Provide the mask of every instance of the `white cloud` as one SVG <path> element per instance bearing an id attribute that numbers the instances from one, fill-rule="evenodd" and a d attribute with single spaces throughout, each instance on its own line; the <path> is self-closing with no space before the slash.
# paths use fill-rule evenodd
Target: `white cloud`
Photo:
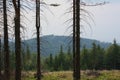
<path id="1" fill-rule="evenodd" d="M 119 38 L 120 34 L 120 30 L 119 32 L 120 26 L 119 28 L 120 24 L 120 21 L 119 23 L 120 19 L 120 3 L 116 3 L 112 4 L 113 3 L 105 5 L 104 6 L 94 7 L 89 8 L 89 11 L 93 13 L 94 15 L 94 20 L 96 25 L 93 25 L 92 30 L 93 28 L 93 32 L 92 36 L 90 35 L 85 35 L 85 37 L 93 38 L 104 41 L 113 41 L 114 37 L 115 38 L 120 41 L 120 36 Z"/>

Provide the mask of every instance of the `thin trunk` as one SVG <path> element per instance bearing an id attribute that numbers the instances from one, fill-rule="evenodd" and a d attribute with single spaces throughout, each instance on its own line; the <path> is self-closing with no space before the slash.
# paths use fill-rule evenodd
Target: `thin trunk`
<path id="1" fill-rule="evenodd" d="M 3 12 L 4 22 L 4 63 L 5 69 L 4 74 L 5 72 L 5 78 L 4 76 L 5 80 L 10 80 L 10 73 L 9 60 L 9 52 L 8 39 L 8 32 L 7 19 L 7 12 L 6 7 L 7 9 L 6 4 L 6 0 L 3 0 L 3 8 L 4 12 L 3 10 L 4 14 Z"/>
<path id="2" fill-rule="evenodd" d="M 37 36 L 37 80 L 41 80 L 41 61 L 40 58 L 41 60 L 40 51 L 40 0 L 36 0 L 36 22 Z"/>
<path id="3" fill-rule="evenodd" d="M 37 80 L 41 80 L 41 66 L 40 53 L 40 36 L 39 29 L 37 29 Z"/>
<path id="4" fill-rule="evenodd" d="M 76 50 L 75 46 L 76 48 L 75 43 L 75 0 L 73 0 L 73 76 L 74 80 L 75 80 L 75 70 L 76 72 L 75 67 L 75 48 Z"/>
<path id="5" fill-rule="evenodd" d="M 0 80 L 4 80 L 2 78 L 2 58 L 1 45 L 1 34 L 0 37 Z"/>
<path id="6" fill-rule="evenodd" d="M 16 1 L 17 0 L 13 0 L 13 3 L 15 11 L 15 20 L 14 18 L 15 22 L 15 59 L 16 63 L 15 61 L 16 66 L 15 75 L 15 80 L 21 80 L 21 44 L 20 31 L 20 0 Z"/>
<path id="7" fill-rule="evenodd" d="M 80 0 L 76 0 L 76 4 L 75 2 L 76 6 L 76 52 L 75 56 L 76 66 L 75 64 L 76 70 L 76 74 L 75 72 L 76 76 L 75 75 L 76 79 L 74 80 L 80 80 Z"/>

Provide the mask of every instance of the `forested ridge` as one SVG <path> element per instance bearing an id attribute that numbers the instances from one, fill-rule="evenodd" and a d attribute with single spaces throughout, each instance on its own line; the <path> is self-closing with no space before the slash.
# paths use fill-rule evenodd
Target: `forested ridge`
<path id="1" fill-rule="evenodd" d="M 42 56 L 48 56 L 50 53 L 54 55 L 58 53 L 59 53 L 59 49 L 62 44 L 63 48 L 63 51 L 66 52 L 67 52 L 67 49 L 69 46 L 72 47 L 72 42 L 71 44 L 72 38 L 72 36 L 64 36 L 50 35 L 45 35 L 47 36 L 42 36 L 41 39 L 42 47 L 41 51 L 42 50 L 41 52 Z M 81 48 L 80 46 L 81 50 L 85 44 L 87 49 L 88 49 L 92 48 L 92 43 L 95 42 L 98 46 L 98 43 L 101 47 L 106 49 L 107 48 L 112 44 L 109 42 L 102 42 L 98 40 L 83 38 L 81 38 Z M 28 46 L 29 48 L 31 53 L 36 53 L 36 46 L 37 48 L 36 43 L 36 38 L 31 38 L 33 39 L 22 40 L 22 44 L 21 44 L 23 49 L 25 49 L 23 50 L 27 49 Z M 12 40 L 9 41 L 10 47 L 11 48 L 9 49 L 14 50 L 14 41 Z M 2 43 L 3 45 L 3 41 L 2 39 Z"/>

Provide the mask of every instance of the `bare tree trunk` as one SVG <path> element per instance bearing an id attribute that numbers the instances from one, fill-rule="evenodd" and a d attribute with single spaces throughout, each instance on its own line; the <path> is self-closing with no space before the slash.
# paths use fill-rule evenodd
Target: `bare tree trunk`
<path id="1" fill-rule="evenodd" d="M 1 45 L 1 34 L 0 37 L 0 80 L 4 80 L 2 78 L 2 58 Z"/>
<path id="2" fill-rule="evenodd" d="M 76 72 L 75 67 L 75 55 L 76 51 L 74 50 L 76 49 L 75 46 L 76 48 L 75 43 L 75 30 L 76 32 L 75 28 L 75 24 L 76 26 L 75 21 L 75 1 L 77 0 L 73 0 L 73 76 L 74 80 L 75 80 L 75 70 Z"/>
<path id="3" fill-rule="evenodd" d="M 5 77 L 4 75 L 5 80 L 10 80 L 10 73 L 9 60 L 9 47 L 8 43 L 9 45 L 8 38 L 8 32 L 7 19 L 7 12 L 6 8 L 7 10 L 6 4 L 6 0 L 3 0 L 3 8 L 4 12 L 3 10 L 4 14 L 3 12 L 4 22 L 4 60 L 5 72 L 4 70 Z"/>
<path id="4" fill-rule="evenodd" d="M 21 44 L 20 31 L 20 0 L 15 1 L 17 0 L 13 0 L 13 3 L 15 11 L 15 20 L 14 18 L 15 22 L 15 56 L 16 54 L 15 59 L 16 63 L 15 61 L 16 66 L 15 75 L 15 80 L 21 80 Z"/>
<path id="5" fill-rule="evenodd" d="M 36 0 L 36 22 L 37 36 L 37 80 L 41 80 L 41 61 L 40 58 L 41 60 L 40 51 L 40 0 Z"/>
<path id="6" fill-rule="evenodd" d="M 80 0 L 76 0 L 76 4 L 75 2 L 76 6 L 76 50 L 75 59 L 76 63 L 75 61 L 76 65 L 75 66 L 76 68 L 76 74 L 75 72 L 76 76 L 75 75 L 76 79 L 74 80 L 80 80 Z"/>
<path id="7" fill-rule="evenodd" d="M 73 70 L 74 68 L 73 72 L 73 76 L 74 80 L 80 80 L 80 0 L 73 0 Z"/>
<path id="8" fill-rule="evenodd" d="M 38 28 L 37 30 L 37 80 L 41 80 L 41 62 L 40 58 L 41 60 L 40 55 L 40 38 L 39 33 L 40 35 L 39 30 Z"/>

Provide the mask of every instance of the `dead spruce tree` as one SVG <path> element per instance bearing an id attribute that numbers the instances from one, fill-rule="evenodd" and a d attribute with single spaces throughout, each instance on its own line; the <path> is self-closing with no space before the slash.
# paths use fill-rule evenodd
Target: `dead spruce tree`
<path id="1" fill-rule="evenodd" d="M 36 32 L 37 36 L 37 80 L 41 80 L 41 62 L 40 57 L 41 59 L 40 52 L 40 0 L 36 0 L 36 26 L 37 34 Z"/>
<path id="2" fill-rule="evenodd" d="M 15 67 L 16 65 L 15 72 L 15 80 L 21 80 L 21 44 L 20 31 L 20 0 L 12 0 L 13 6 L 14 4 L 15 16 L 14 20 L 15 24 Z"/>
<path id="3" fill-rule="evenodd" d="M 7 16 L 7 5 L 5 4 L 7 4 L 6 0 L 3 0 L 3 18 L 4 22 L 3 20 L 4 26 L 4 63 L 5 67 L 4 65 L 5 68 L 4 75 L 5 73 L 4 78 L 6 80 L 10 80 L 10 69 L 9 60 L 10 62 L 9 57 L 9 48 L 8 35 L 8 29 Z"/>
<path id="4" fill-rule="evenodd" d="M 75 21 L 75 4 L 76 0 L 73 0 L 73 77 L 75 77 L 75 70 L 76 72 L 75 67 L 75 55 L 76 51 L 75 48 L 76 50 L 75 45 L 75 24 L 76 26 Z"/>
<path id="5" fill-rule="evenodd" d="M 75 55 L 75 78 L 74 76 L 75 80 L 80 80 L 80 0 L 76 0 L 75 3 L 75 52 L 76 50 Z"/>
<path id="6" fill-rule="evenodd" d="M 80 72 L 80 38 L 81 30 L 82 26 L 85 26 L 81 23 L 84 22 L 89 26 L 90 26 L 89 22 L 86 22 L 88 21 L 84 19 L 89 19 L 93 21 L 93 20 L 90 13 L 86 10 L 85 11 L 84 7 L 89 6 L 93 6 L 104 5 L 105 3 L 106 2 L 101 3 L 89 4 L 85 2 L 82 2 L 82 0 L 73 0 L 73 1 L 72 5 L 73 3 L 72 10 L 74 11 L 70 11 L 67 13 L 72 12 L 74 13 L 72 13 L 73 15 L 72 20 L 73 18 L 73 25 L 72 23 L 73 28 L 72 32 L 73 30 L 73 76 L 74 80 L 80 80 L 81 75 Z M 70 18 L 69 20 L 71 20 Z"/>

